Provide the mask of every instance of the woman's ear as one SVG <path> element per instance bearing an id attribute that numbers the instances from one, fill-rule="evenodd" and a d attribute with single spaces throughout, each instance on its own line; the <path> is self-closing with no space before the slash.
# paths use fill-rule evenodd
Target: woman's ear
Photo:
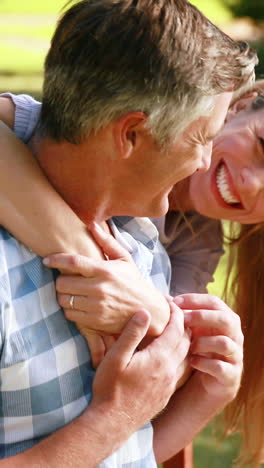
<path id="1" fill-rule="evenodd" d="M 258 93 L 256 92 L 252 92 L 247 94 L 237 100 L 232 104 L 230 106 L 228 110 L 225 122 L 228 122 L 234 118 L 240 111 L 247 110 L 258 95 Z"/>
<path id="2" fill-rule="evenodd" d="M 114 125 L 114 136 L 117 147 L 120 155 L 122 159 L 127 159 L 133 154 L 140 142 L 140 139 L 144 133 L 145 129 L 144 127 L 147 117 L 144 113 L 140 112 L 131 112 L 124 115 L 117 119 Z"/>

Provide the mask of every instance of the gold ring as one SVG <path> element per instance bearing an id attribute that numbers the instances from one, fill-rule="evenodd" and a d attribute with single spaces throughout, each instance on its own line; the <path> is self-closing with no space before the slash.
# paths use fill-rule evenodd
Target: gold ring
<path id="1" fill-rule="evenodd" d="M 74 309 L 74 305 L 75 297 L 73 294 L 70 298 L 69 305 L 70 303 L 70 308 L 73 309 Z"/>

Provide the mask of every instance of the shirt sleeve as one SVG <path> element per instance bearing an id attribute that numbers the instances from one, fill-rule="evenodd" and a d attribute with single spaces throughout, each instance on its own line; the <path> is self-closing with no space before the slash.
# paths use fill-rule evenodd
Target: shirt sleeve
<path id="1" fill-rule="evenodd" d="M 41 108 L 41 104 L 32 97 L 25 94 L 15 95 L 11 93 L 4 93 L 0 95 L 11 99 L 15 107 L 14 133 L 25 143 L 28 143 L 32 136 L 35 130 L 38 123 Z"/>
<path id="2" fill-rule="evenodd" d="M 156 223 L 157 227 L 161 230 L 161 238 L 168 252 L 171 262 L 172 274 L 170 292 L 172 296 L 185 293 L 207 293 L 207 284 L 214 281 L 213 275 L 221 256 L 224 252 L 222 246 L 223 235 L 221 221 L 212 219 L 190 212 L 183 215 L 179 213 L 169 213 L 165 221 Z"/>
<path id="3" fill-rule="evenodd" d="M 2 349 L 4 345 L 5 341 L 5 330 L 7 323 L 8 318 L 6 315 L 6 311 L 8 310 L 10 301 L 10 285 L 8 275 L 8 269 L 5 256 L 5 252 L 4 245 L 8 236 L 8 232 L 3 229 L 5 228 L 0 227 L 0 383 L 1 383 L 2 353 Z"/>

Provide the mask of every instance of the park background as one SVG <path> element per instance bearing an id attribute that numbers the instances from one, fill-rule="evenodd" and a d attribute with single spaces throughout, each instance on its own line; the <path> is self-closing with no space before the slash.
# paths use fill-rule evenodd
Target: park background
<path id="1" fill-rule="evenodd" d="M 0 0 L 0 92 L 9 91 L 17 93 L 27 93 L 32 95 L 37 99 L 41 99 L 42 77 L 44 58 L 49 46 L 50 39 L 61 11 L 67 0 Z M 214 22 L 234 38 L 247 40 L 257 49 L 260 61 L 256 71 L 259 78 L 264 78 L 264 0 L 192 0 L 191 2 L 199 8 Z M 195 468 L 232 468 L 232 462 L 239 452 L 239 438 L 236 436 L 220 442 L 214 435 L 213 426 L 209 425 L 196 439 L 194 445 Z M 215 276 L 215 281 L 210 288 L 210 292 L 221 295 L 223 287 L 225 272 L 225 258 L 222 259 Z"/>

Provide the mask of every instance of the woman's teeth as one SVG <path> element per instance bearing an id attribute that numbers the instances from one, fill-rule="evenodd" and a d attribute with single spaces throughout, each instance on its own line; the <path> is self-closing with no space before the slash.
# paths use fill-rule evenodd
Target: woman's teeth
<path id="1" fill-rule="evenodd" d="M 235 204 L 240 203 L 240 201 L 234 194 L 229 184 L 227 170 L 224 164 L 223 163 L 219 165 L 219 166 L 216 173 L 216 183 L 220 194 L 222 198 L 226 203 L 231 205 Z"/>

